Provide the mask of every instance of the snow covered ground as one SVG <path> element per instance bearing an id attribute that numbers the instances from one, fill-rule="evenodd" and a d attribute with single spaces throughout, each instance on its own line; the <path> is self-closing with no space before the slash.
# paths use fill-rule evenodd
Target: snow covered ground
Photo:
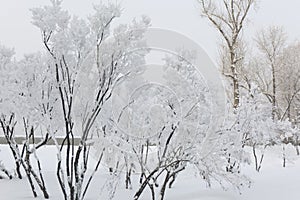
<path id="1" fill-rule="evenodd" d="M 223 191 L 218 185 L 211 189 L 207 188 L 203 182 L 195 177 L 193 173 L 188 170 L 180 175 L 174 187 L 166 192 L 166 200 L 252 200 L 298 200 L 300 195 L 300 160 L 295 154 L 294 149 L 290 148 L 288 164 L 286 168 L 282 168 L 281 150 L 277 147 L 268 150 L 260 173 L 255 172 L 253 165 L 245 168 L 245 172 L 253 180 L 252 187 L 243 189 L 242 195 L 233 190 Z M 33 200 L 33 198 L 26 179 L 20 180 L 16 179 L 10 180 L 2 179 L 0 182 L 0 200 Z M 55 156 L 53 147 L 42 150 L 40 154 L 44 168 L 45 178 L 47 182 L 48 189 L 51 196 L 50 200 L 61 200 L 62 198 L 56 178 L 55 173 Z M 104 172 L 108 170 L 101 170 L 102 173 L 98 173 L 90 189 L 87 200 L 96 200 L 100 199 L 99 194 L 103 185 L 104 181 L 108 175 Z M 116 194 L 116 200 L 123 200 L 132 199 L 134 191 L 125 190 L 122 182 L 119 189 Z M 13 164 L 10 159 L 10 152 L 6 146 L 1 146 L 0 159 L 9 169 Z M 148 200 L 149 197 L 144 196 L 142 200 Z M 36 199 L 44 199 L 40 197 Z"/>

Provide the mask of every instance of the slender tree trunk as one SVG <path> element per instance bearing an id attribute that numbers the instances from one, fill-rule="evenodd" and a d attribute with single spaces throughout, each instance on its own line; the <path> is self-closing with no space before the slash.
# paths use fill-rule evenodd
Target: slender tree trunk
<path id="1" fill-rule="evenodd" d="M 234 47 L 230 47 L 230 59 L 231 69 L 233 88 L 233 106 L 235 109 L 238 108 L 240 99 L 239 84 L 238 74 L 237 70 L 236 61 L 236 56 L 235 49 L 232 48 Z"/>
<path id="2" fill-rule="evenodd" d="M 285 148 L 285 144 L 283 144 L 282 149 L 283 147 L 282 151 L 283 149 L 283 167 L 286 167 L 286 155 Z"/>
<path id="3" fill-rule="evenodd" d="M 165 177 L 165 179 L 160 191 L 160 196 L 159 200 L 164 200 L 165 193 L 167 186 L 167 184 L 170 178 L 170 173 L 168 170 L 167 173 Z"/>
<path id="4" fill-rule="evenodd" d="M 15 162 L 16 166 L 16 172 L 19 179 L 22 179 L 22 175 L 20 171 L 20 166 L 21 166 L 19 161 L 17 161 Z"/>
<path id="5" fill-rule="evenodd" d="M 238 108 L 239 104 L 240 95 L 239 90 L 239 84 L 237 76 L 237 74 L 235 74 L 233 80 L 233 87 L 234 93 L 233 91 L 234 99 L 234 108 Z"/>
<path id="6" fill-rule="evenodd" d="M 273 89 L 272 94 L 272 101 L 273 99 L 272 104 L 272 119 L 275 120 L 276 112 L 276 102 L 277 104 L 276 99 L 276 79 L 275 70 L 275 66 L 276 65 L 272 64 L 272 91 Z"/>
<path id="7" fill-rule="evenodd" d="M 32 179 L 31 174 L 31 168 L 30 170 L 28 166 L 27 168 L 24 162 L 22 162 L 22 165 L 24 169 L 27 176 L 27 178 L 29 182 L 33 195 L 36 199 L 37 195 L 37 193 Z"/>
<path id="8" fill-rule="evenodd" d="M 132 170 L 130 165 L 129 167 L 127 166 L 126 175 L 125 179 L 125 183 L 126 189 L 132 188 L 130 187 L 132 186 L 131 179 L 131 170 Z M 127 165 L 129 164 L 125 164 Z"/>
<path id="9" fill-rule="evenodd" d="M 252 147 L 254 159 L 255 161 L 255 168 L 257 172 L 259 172 L 261 168 L 264 157 L 264 152 L 267 146 L 267 145 L 265 146 L 261 155 L 259 162 L 258 163 L 258 158 L 256 152 L 256 146 L 255 143 Z"/>
<path id="10" fill-rule="evenodd" d="M 295 144 L 294 145 L 296 150 L 296 154 L 299 156 L 300 155 L 299 148 L 299 140 L 297 135 L 295 139 Z"/>
<path id="11" fill-rule="evenodd" d="M 151 192 L 152 200 L 155 200 L 155 190 L 153 184 L 148 184 L 149 187 Z"/>
<path id="12" fill-rule="evenodd" d="M 153 170 L 144 180 L 137 192 L 136 192 L 134 196 L 134 200 L 138 200 L 146 187 L 149 183 L 149 182 L 152 177 L 158 170 L 158 167 L 157 169 Z"/>

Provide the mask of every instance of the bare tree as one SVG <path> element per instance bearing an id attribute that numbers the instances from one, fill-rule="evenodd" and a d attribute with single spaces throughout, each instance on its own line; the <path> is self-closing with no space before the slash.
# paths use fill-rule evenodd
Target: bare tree
<path id="1" fill-rule="evenodd" d="M 300 58 L 299 54 L 300 50 L 300 44 L 296 43 L 288 46 L 284 49 L 282 54 L 279 59 L 280 61 L 280 68 L 277 75 L 278 77 L 278 101 L 280 101 L 280 107 L 278 108 L 280 113 L 280 120 L 289 119 L 294 125 L 298 126 L 297 120 L 299 113 L 298 114 L 299 103 L 300 81 L 300 72 L 299 68 L 300 62 Z"/>
<path id="2" fill-rule="evenodd" d="M 300 47 L 299 43 L 298 43 L 287 46 L 284 50 L 282 54 L 279 59 L 280 61 L 279 65 L 280 67 L 277 74 L 277 90 L 278 88 L 277 97 L 278 110 L 279 116 L 281 121 L 286 121 L 288 120 L 295 131 L 282 131 L 283 138 L 281 142 L 283 143 L 283 165 L 285 168 L 286 162 L 286 158 L 285 145 L 290 144 L 294 146 L 296 150 L 297 155 L 299 155 L 299 130 L 299 118 L 300 94 L 299 96 L 300 88 L 300 71 L 299 69 L 300 59 L 299 55 Z M 291 134 L 286 134 L 288 132 Z"/>
<path id="3" fill-rule="evenodd" d="M 239 106 L 240 96 L 240 85 L 239 78 L 238 67 L 237 63 L 243 59 L 243 57 L 240 57 L 238 51 L 239 41 L 242 39 L 241 36 L 244 24 L 251 7 L 253 7 L 255 0 L 224 0 L 220 1 L 208 0 L 198 0 L 201 6 L 203 16 L 207 18 L 220 33 L 225 41 L 225 45 L 229 54 L 229 63 L 230 73 L 224 75 L 232 80 L 233 88 L 233 107 L 236 108 Z"/>
<path id="4" fill-rule="evenodd" d="M 298 146 L 299 142 L 298 141 L 297 124 L 297 117 L 298 113 L 297 109 L 298 105 L 298 98 L 300 90 L 299 79 L 299 44 L 287 46 L 286 43 L 286 35 L 282 27 L 274 26 L 270 26 L 270 27 L 259 32 L 258 33 L 255 39 L 258 48 L 261 54 L 253 57 L 253 59 L 249 66 L 249 68 L 247 76 L 251 78 L 259 87 L 261 91 L 272 105 L 270 108 L 272 115 L 271 115 L 276 127 L 273 144 L 277 144 L 282 145 L 283 153 L 283 167 L 286 163 L 285 145 L 290 144 L 294 145 L 298 155 L 299 153 Z M 257 142 L 256 146 L 263 145 L 258 143 Z M 255 146 L 253 146 L 253 152 L 255 150 Z M 256 158 L 255 151 L 253 156 Z M 265 149 L 266 146 L 262 148 Z"/>
<path id="5" fill-rule="evenodd" d="M 279 69 L 280 59 L 279 61 L 280 56 L 282 53 L 285 46 L 286 40 L 286 36 L 282 28 L 276 26 L 272 26 L 267 29 L 262 31 L 257 34 L 256 41 L 258 47 L 262 54 L 264 55 L 266 64 L 270 67 L 272 80 L 271 79 L 272 90 L 270 91 L 264 91 L 265 95 L 267 96 L 269 100 L 272 104 L 272 118 L 275 119 L 277 112 L 277 118 L 279 118 L 278 114 L 278 110 L 276 109 L 277 105 L 277 99 L 276 95 L 277 89 L 277 77 L 276 77 Z"/>

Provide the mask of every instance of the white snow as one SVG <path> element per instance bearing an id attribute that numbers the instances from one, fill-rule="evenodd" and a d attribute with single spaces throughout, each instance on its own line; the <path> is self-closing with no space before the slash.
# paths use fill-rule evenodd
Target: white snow
<path id="1" fill-rule="evenodd" d="M 259 173 L 254 170 L 254 166 L 245 166 L 244 171 L 253 180 L 252 187 L 243 189 L 241 194 L 234 190 L 223 191 L 220 186 L 214 185 L 213 188 L 207 188 L 204 182 L 195 177 L 193 172 L 189 169 L 179 175 L 176 183 L 172 189 L 166 191 L 166 200 L 253 200 L 298 200 L 300 195 L 300 159 L 296 156 L 294 148 L 288 148 L 290 157 L 288 159 L 288 163 L 286 168 L 282 168 L 281 147 L 274 147 L 267 150 L 266 156 L 261 170 Z M 55 173 L 56 156 L 54 147 L 46 147 L 40 153 L 40 157 L 42 161 L 46 181 L 50 195 L 50 200 L 59 200 L 63 199 L 61 195 Z M 0 200 L 32 200 L 33 198 L 28 183 L 26 179 L 20 180 L 16 178 L 12 180 L 4 179 L 0 180 Z M 88 193 L 86 200 L 96 200 L 100 199 L 99 195 L 102 187 L 108 175 L 108 170 L 102 169 L 97 174 Z M 132 199 L 135 190 L 124 190 L 124 182 L 120 182 L 115 198 L 117 200 Z M 9 149 L 2 145 L 0 148 L 0 158 L 8 169 L 12 169 L 13 165 Z M 140 199 L 145 200 L 150 199 L 150 196 L 145 195 Z M 43 199 L 40 193 L 38 199 Z"/>

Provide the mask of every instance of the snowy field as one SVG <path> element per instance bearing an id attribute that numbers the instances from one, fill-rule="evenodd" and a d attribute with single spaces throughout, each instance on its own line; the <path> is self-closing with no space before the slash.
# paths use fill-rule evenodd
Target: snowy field
<path id="1" fill-rule="evenodd" d="M 191 170 L 187 170 L 179 176 L 176 183 L 172 189 L 166 191 L 166 200 L 252 200 L 298 200 L 300 195 L 300 159 L 295 156 L 294 149 L 290 149 L 287 167 L 282 169 L 282 161 L 280 148 L 273 148 L 268 150 L 260 173 L 255 172 L 253 165 L 244 167 L 245 172 L 252 180 L 252 187 L 243 189 L 241 194 L 233 190 L 225 191 L 216 185 L 210 189 L 206 187 L 202 180 L 197 179 Z M 33 198 L 26 179 L 21 180 L 17 179 L 9 180 L 3 178 L 0 182 L 1 200 L 33 200 Z M 62 198 L 56 178 L 55 173 L 55 157 L 50 155 L 56 155 L 49 151 L 54 151 L 53 147 L 41 151 L 40 157 L 44 168 L 45 177 L 51 200 L 61 200 Z M 102 172 L 97 174 L 87 196 L 86 200 L 93 200 L 104 199 L 99 197 L 103 184 L 109 175 L 104 172 L 108 170 L 99 170 Z M 125 190 L 123 182 L 120 182 L 120 189 L 117 190 L 115 200 L 131 199 L 135 190 Z M 9 168 L 14 165 L 11 163 L 10 154 L 6 146 L 1 146 L 0 160 Z M 148 200 L 150 196 L 144 197 L 143 200 Z M 42 196 L 36 199 L 43 199 Z"/>

